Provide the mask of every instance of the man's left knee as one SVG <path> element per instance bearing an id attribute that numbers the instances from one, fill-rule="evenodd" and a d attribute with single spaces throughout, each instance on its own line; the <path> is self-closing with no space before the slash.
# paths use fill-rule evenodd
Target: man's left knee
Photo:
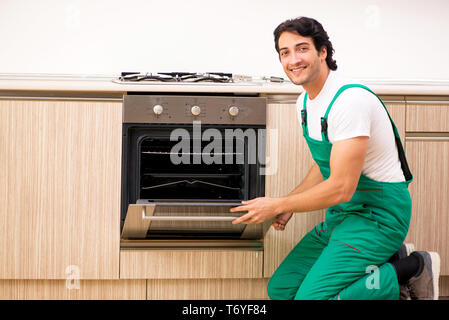
<path id="1" fill-rule="evenodd" d="M 307 287 L 301 286 L 297 292 L 297 293 L 294 299 L 297 300 L 329 300 L 334 298 L 337 294 L 332 292 L 328 290 L 327 291 L 325 287 L 317 286 L 309 286 Z"/>

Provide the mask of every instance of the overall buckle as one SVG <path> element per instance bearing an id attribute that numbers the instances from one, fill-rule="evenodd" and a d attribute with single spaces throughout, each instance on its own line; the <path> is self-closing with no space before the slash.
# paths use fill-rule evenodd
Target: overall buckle
<path id="1" fill-rule="evenodd" d="M 301 110 L 301 113 L 302 125 L 306 125 L 307 121 L 307 114 L 306 110 L 302 109 L 304 110 Z"/>
<path id="2" fill-rule="evenodd" d="M 327 140 L 328 138 L 327 134 L 328 126 L 327 119 L 323 117 L 321 117 L 321 131 L 325 136 Z"/>

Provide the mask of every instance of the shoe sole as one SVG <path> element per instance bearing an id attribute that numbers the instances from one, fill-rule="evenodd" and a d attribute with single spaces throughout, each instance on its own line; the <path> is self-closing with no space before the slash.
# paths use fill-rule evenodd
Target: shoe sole
<path id="1" fill-rule="evenodd" d="M 436 252 L 429 252 L 430 258 L 431 258 L 432 268 L 432 272 L 433 280 L 432 278 L 433 284 L 433 300 L 439 300 L 439 284 L 440 264 L 440 257 L 438 253 Z"/>
<path id="2" fill-rule="evenodd" d="M 406 255 L 409 256 L 414 250 L 415 252 L 415 249 L 414 244 L 410 243 L 405 243 L 404 246 L 405 244 L 406 251 Z"/>
<path id="3" fill-rule="evenodd" d="M 400 248 L 398 251 L 398 258 L 401 259 L 405 258 L 411 254 L 415 249 L 414 244 L 410 243 L 404 243 Z"/>

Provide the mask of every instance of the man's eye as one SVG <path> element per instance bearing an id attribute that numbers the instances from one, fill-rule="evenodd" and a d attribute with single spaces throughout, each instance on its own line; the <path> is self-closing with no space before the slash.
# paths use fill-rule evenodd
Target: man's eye
<path id="1" fill-rule="evenodd" d="M 285 52 L 281 52 L 281 56 L 286 56 L 287 54 L 287 52 L 283 51 Z"/>
<path id="2" fill-rule="evenodd" d="M 302 52 L 306 52 L 308 48 L 306 47 L 302 47 L 298 49 L 300 50 L 298 51 Z"/>

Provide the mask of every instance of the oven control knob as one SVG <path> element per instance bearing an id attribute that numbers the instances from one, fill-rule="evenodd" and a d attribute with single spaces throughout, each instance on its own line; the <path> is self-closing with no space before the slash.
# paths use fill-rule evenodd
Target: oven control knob
<path id="1" fill-rule="evenodd" d="M 198 116 L 201 112 L 201 108 L 200 107 L 195 105 L 196 106 L 192 106 L 191 111 L 191 112 L 194 116 Z"/>
<path id="2" fill-rule="evenodd" d="M 231 106 L 228 111 L 229 111 L 229 114 L 234 117 L 238 115 L 239 111 L 239 108 L 235 106 Z"/>
<path id="3" fill-rule="evenodd" d="M 163 110 L 163 106 L 161 105 L 155 105 L 153 108 L 153 112 L 157 115 L 158 115 L 162 114 Z"/>

